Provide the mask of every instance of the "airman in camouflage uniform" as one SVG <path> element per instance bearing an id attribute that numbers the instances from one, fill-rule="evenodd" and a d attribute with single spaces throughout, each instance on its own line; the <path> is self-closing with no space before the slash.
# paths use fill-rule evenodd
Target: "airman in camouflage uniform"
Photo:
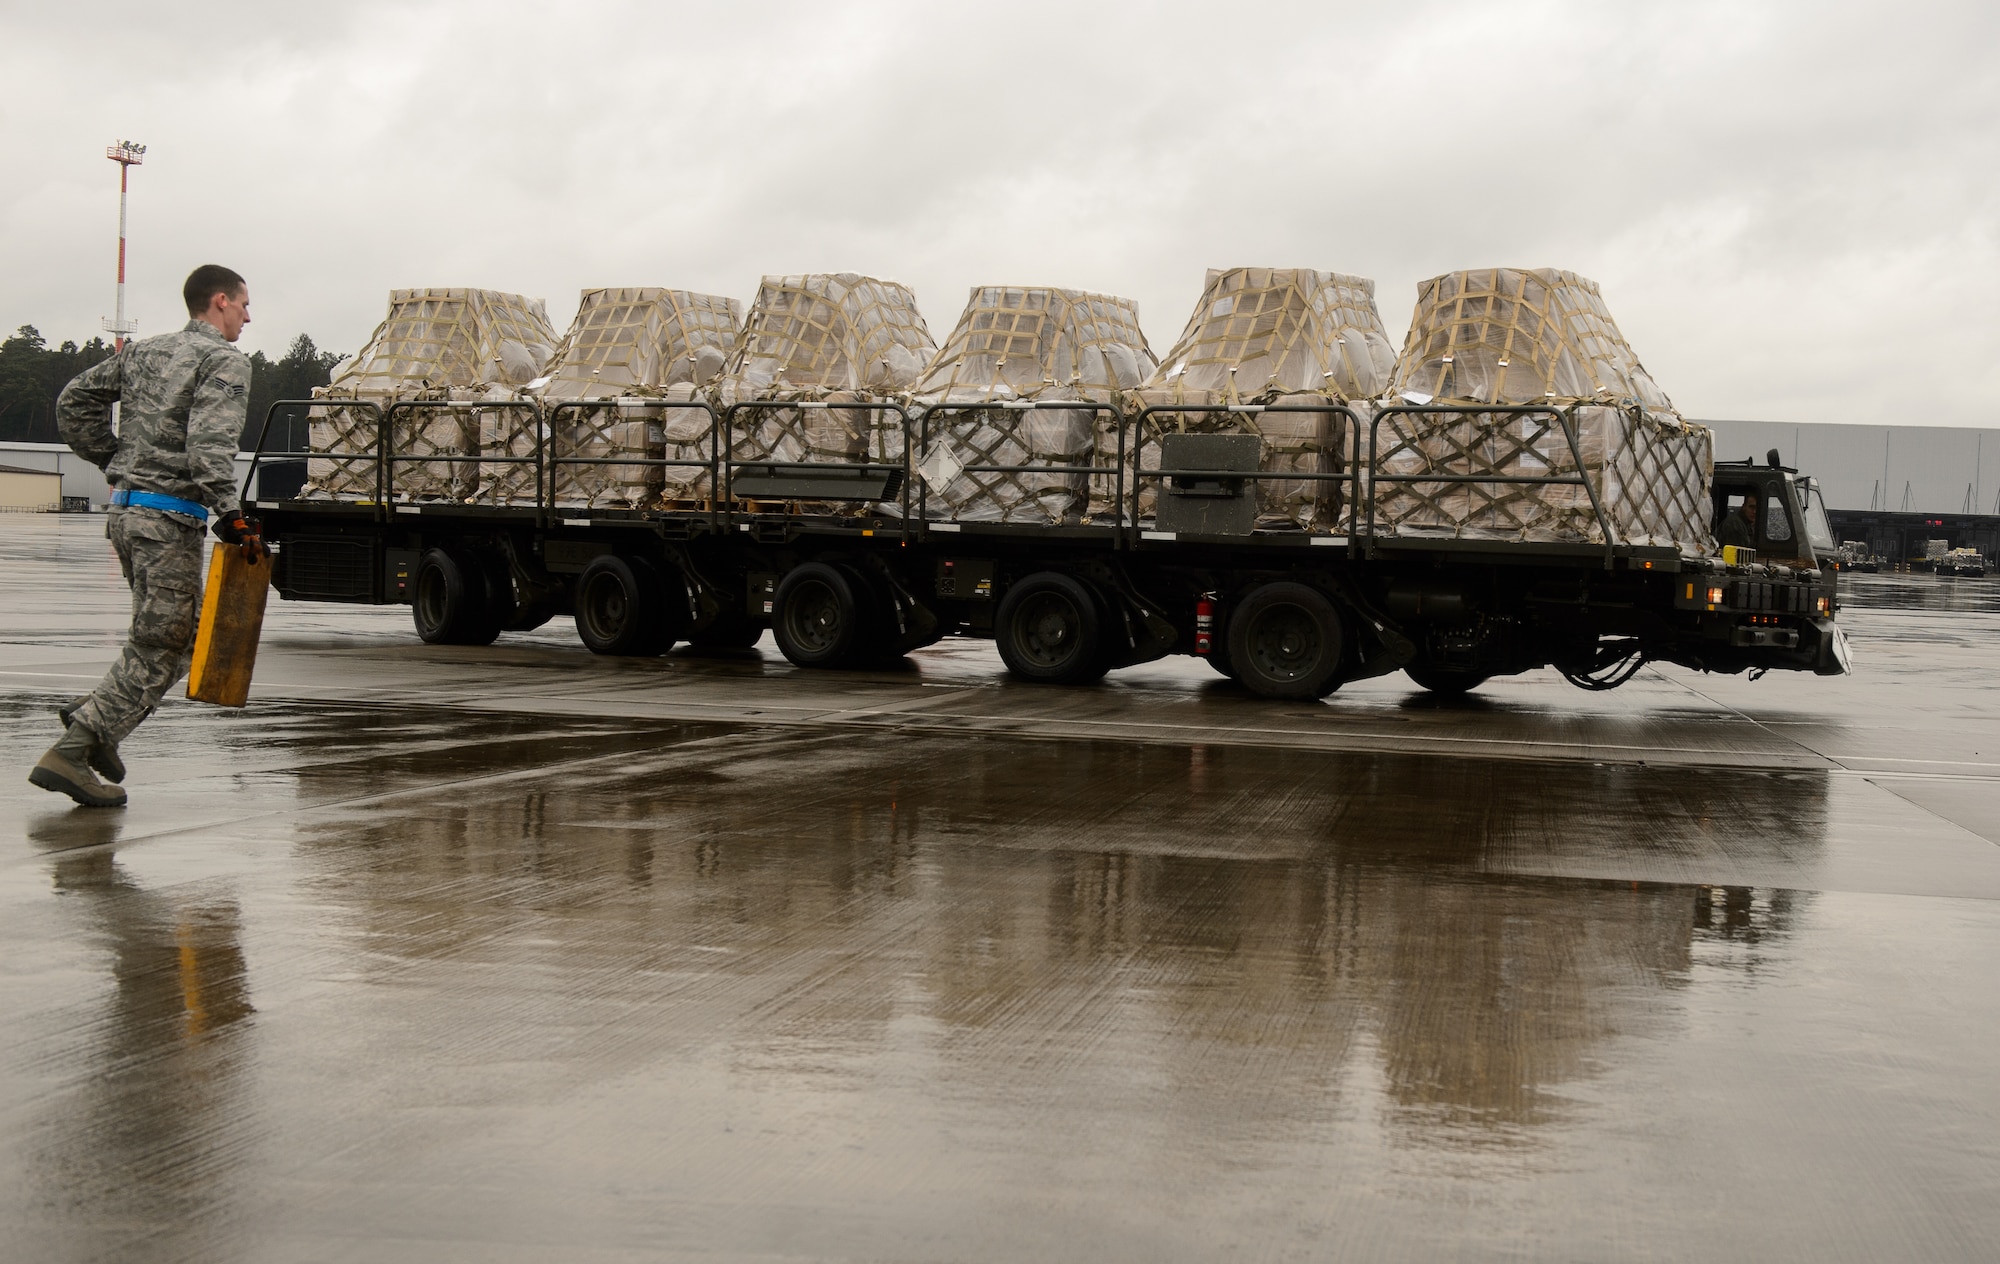
<path id="1" fill-rule="evenodd" d="M 247 411 L 251 366 L 232 344 L 248 320 L 246 288 L 239 274 L 208 264 L 190 276 L 184 292 L 192 319 L 179 331 L 134 342 L 67 384 L 57 404 L 59 432 L 74 451 L 103 468 L 118 500 L 140 501 L 111 508 L 107 530 L 134 598 L 129 638 L 119 658 L 89 697 L 59 709 L 68 731 L 30 773 L 31 782 L 90 806 L 122 806 L 126 792 L 92 774 L 122 782 L 124 770 L 117 748 L 188 669 L 202 597 L 204 511 L 217 514 L 216 534 L 255 559 L 266 554 L 253 524 L 243 518 L 235 485 L 234 459 Z M 112 404 L 119 404 L 119 430 L 111 426 Z"/>

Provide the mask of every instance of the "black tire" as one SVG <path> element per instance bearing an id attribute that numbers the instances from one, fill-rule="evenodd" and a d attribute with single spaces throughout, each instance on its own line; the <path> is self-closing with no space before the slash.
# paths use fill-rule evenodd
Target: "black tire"
<path id="1" fill-rule="evenodd" d="M 723 614 L 705 626 L 689 633 L 687 640 L 691 646 L 701 649 L 746 649 L 758 644 L 764 633 L 765 627 L 740 614 Z"/>
<path id="2" fill-rule="evenodd" d="M 483 568 L 467 557 L 439 548 L 431 548 L 421 556 L 412 588 L 413 617 L 418 635 L 426 644 L 489 645 L 498 637 L 502 623 L 496 616 L 489 578 Z"/>
<path id="3" fill-rule="evenodd" d="M 1101 599 L 1088 586 L 1073 577 L 1055 572 L 1040 572 L 1010 587 L 996 614 L 994 632 L 997 648 L 1011 675 L 1038 683 L 1073 685 L 1100 680 L 1109 668 L 1103 642 L 1103 613 Z"/>
<path id="4" fill-rule="evenodd" d="M 775 595 L 772 627 L 779 649 L 789 661 L 801 667 L 834 668 L 848 666 L 865 656 L 874 627 L 868 615 L 870 592 L 857 577 L 841 567 L 810 561 L 792 569 L 780 583 Z"/>
<path id="5" fill-rule="evenodd" d="M 1404 668 L 1405 675 L 1423 690 L 1442 695 L 1462 695 L 1476 688 L 1490 679 L 1489 675 L 1477 672 L 1413 663 Z"/>
<path id="6" fill-rule="evenodd" d="M 1339 614 L 1324 593 L 1303 584 L 1283 581 L 1266 584 L 1252 591 L 1229 615 L 1227 632 L 1228 660 L 1241 684 L 1259 696 L 1292 700 L 1321 698 L 1338 686 L 1345 647 L 1345 634 Z"/>
<path id="7" fill-rule="evenodd" d="M 681 631 L 684 618 L 676 619 L 672 595 L 653 567 L 643 561 L 606 554 L 593 560 L 577 581 L 573 608 L 579 638 L 593 653 L 615 656 L 654 656 L 667 651 Z"/>

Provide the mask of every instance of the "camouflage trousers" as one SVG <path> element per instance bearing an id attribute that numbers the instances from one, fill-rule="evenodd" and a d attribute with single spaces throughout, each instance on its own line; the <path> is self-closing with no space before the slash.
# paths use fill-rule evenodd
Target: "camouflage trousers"
<path id="1" fill-rule="evenodd" d="M 203 592 L 204 531 L 201 525 L 158 510 L 135 507 L 111 511 L 107 531 L 133 595 L 132 620 L 125 649 L 74 717 L 113 745 L 128 736 L 189 668 Z"/>

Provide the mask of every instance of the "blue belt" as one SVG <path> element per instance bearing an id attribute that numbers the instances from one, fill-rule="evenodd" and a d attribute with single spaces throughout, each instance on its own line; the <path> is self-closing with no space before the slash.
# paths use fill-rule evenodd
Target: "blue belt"
<path id="1" fill-rule="evenodd" d="M 209 515 L 208 509 L 199 503 L 164 494 L 125 489 L 118 489 L 113 492 L 111 502 L 113 506 L 142 507 L 183 514 L 205 522 Z"/>

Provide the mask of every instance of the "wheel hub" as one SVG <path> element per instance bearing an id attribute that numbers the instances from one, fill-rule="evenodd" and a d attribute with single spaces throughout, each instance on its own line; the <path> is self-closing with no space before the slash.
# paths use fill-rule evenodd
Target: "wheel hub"
<path id="1" fill-rule="evenodd" d="M 1319 657 L 1319 641 L 1315 629 L 1300 611 L 1278 610 L 1269 613 L 1260 621 L 1252 639 L 1253 649 L 1261 667 L 1270 673 L 1288 679 L 1295 679 L 1311 669 Z"/>
<path id="2" fill-rule="evenodd" d="M 839 604 L 834 593 L 818 585 L 814 585 L 793 595 L 788 603 L 791 625 L 798 640 L 812 650 L 820 650 L 832 644 L 839 632 L 840 622 Z"/>
<path id="3" fill-rule="evenodd" d="M 1025 626 L 1022 648 L 1039 663 L 1049 666 L 1058 665 L 1070 655 L 1078 634 L 1079 617 L 1068 603 L 1053 595 L 1047 595 L 1023 612 L 1021 621 Z"/>

